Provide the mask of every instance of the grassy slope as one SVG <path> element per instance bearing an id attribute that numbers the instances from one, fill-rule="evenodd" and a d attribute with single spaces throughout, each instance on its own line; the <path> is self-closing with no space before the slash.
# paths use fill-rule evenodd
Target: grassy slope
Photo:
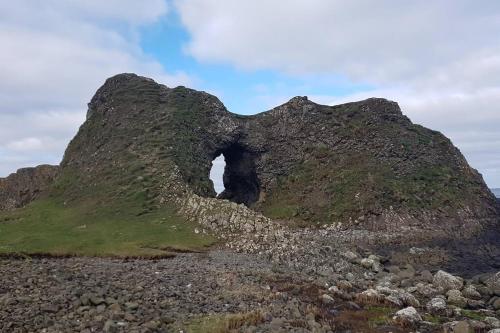
<path id="1" fill-rule="evenodd" d="M 154 212 L 137 216 L 129 215 L 127 211 L 113 210 L 86 211 L 82 206 L 68 208 L 51 200 L 40 200 L 23 209 L 9 213 L 0 214 L 0 253 L 12 253 L 68 255 L 111 256 L 141 256 L 150 257 L 167 255 L 170 249 L 187 250 L 200 250 L 213 243 L 213 239 L 210 235 L 197 234 L 193 232 L 194 226 L 189 224 L 177 217 L 168 209 L 161 209 Z"/>
<path id="2" fill-rule="evenodd" d="M 382 161 L 369 152 L 361 153 L 350 151 L 340 154 L 334 154 L 326 147 L 311 147 L 308 159 L 285 176 L 278 180 L 278 186 L 270 192 L 261 208 L 266 216 L 278 219 L 290 219 L 307 224 L 314 223 L 321 224 L 347 220 L 350 217 L 355 218 L 365 214 L 377 214 L 391 207 L 417 213 L 421 210 L 431 210 L 447 208 L 451 211 L 461 208 L 461 202 L 472 202 L 477 199 L 481 190 L 480 184 L 468 177 L 463 178 L 463 172 L 452 168 L 439 158 L 435 158 L 432 163 L 420 160 L 411 154 L 420 154 L 431 146 L 435 153 L 447 151 L 448 143 L 444 137 L 417 125 L 410 125 L 406 130 L 399 126 L 381 125 L 362 126 L 362 120 L 351 121 L 346 129 L 341 129 L 350 135 L 362 137 L 370 135 L 392 138 L 395 147 L 392 154 L 396 156 L 406 156 L 410 162 L 403 162 L 410 167 L 405 173 L 397 172 L 400 163 Z"/>
<path id="3" fill-rule="evenodd" d="M 174 210 L 168 206 L 160 207 L 152 206 L 145 189 L 149 186 L 147 180 L 142 180 L 142 185 L 135 184 L 127 178 L 124 182 L 128 182 L 130 187 L 126 189 L 122 186 L 110 186 L 103 182 L 92 187 L 72 188 L 77 183 L 71 173 L 66 173 L 59 178 L 50 195 L 34 202 L 24 208 L 9 212 L 0 213 L 0 253 L 16 253 L 62 255 L 117 256 L 138 256 L 151 257 L 168 255 L 170 250 L 200 250 L 214 243 L 215 239 L 210 235 L 194 232 L 195 226 L 176 215 Z"/>
<path id="4" fill-rule="evenodd" d="M 187 152 L 180 160 L 193 158 L 190 130 L 180 131 L 187 134 L 175 141 L 175 126 L 190 129 L 197 113 L 202 112 L 199 100 L 184 88 L 174 89 L 167 105 L 160 105 L 158 86 L 141 80 L 132 80 L 120 88 L 114 88 L 112 96 L 107 98 L 112 107 L 120 112 L 106 118 L 102 110 L 94 112 L 91 117 L 82 127 L 67 149 L 62 173 L 46 197 L 22 209 L 8 213 L 0 213 L 0 253 L 12 252 L 91 255 L 144 256 L 164 255 L 166 251 L 158 250 L 162 248 L 174 248 L 184 250 L 198 250 L 215 243 L 215 237 L 194 232 L 196 225 L 188 223 L 185 219 L 175 214 L 175 209 L 166 204 L 159 205 L 157 198 L 161 181 L 159 170 L 170 170 L 173 156 L 165 146 L 165 142 L 172 142 Z M 192 183 L 200 180 L 193 178 Z M 200 163 L 190 163 L 195 166 Z"/>

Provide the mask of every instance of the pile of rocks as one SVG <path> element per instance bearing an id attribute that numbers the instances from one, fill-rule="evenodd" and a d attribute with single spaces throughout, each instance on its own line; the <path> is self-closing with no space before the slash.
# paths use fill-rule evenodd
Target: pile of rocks
<path id="1" fill-rule="evenodd" d="M 420 270 L 408 264 L 395 266 L 384 257 L 359 251 L 337 251 L 332 248 L 329 253 L 341 264 L 333 267 L 331 271 L 309 272 L 272 261 L 263 256 L 222 251 L 197 254 L 179 254 L 172 259 L 152 260 L 126 260 L 95 258 L 44 259 L 2 259 L 0 263 L 0 331 L 11 332 L 39 331 L 44 332 L 78 331 L 83 332 L 190 332 L 201 325 L 233 316 L 239 318 L 233 332 L 409 332 L 486 332 L 497 333 L 500 328 L 500 273 L 479 275 L 471 279 L 466 279 L 441 271 Z"/>

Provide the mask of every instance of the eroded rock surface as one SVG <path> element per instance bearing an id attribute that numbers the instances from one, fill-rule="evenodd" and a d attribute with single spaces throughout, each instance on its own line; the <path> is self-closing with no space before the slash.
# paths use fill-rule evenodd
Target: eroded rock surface
<path id="1" fill-rule="evenodd" d="M 456 147 L 442 134 L 414 124 L 403 115 L 397 103 L 377 98 L 334 106 L 319 105 L 303 97 L 297 97 L 269 111 L 250 116 L 233 115 L 215 96 L 183 87 L 169 88 L 150 79 L 131 74 L 120 74 L 107 80 L 90 102 L 86 121 L 68 147 L 59 170 L 52 170 L 44 185 L 57 175 L 57 184 L 46 191 L 70 206 L 82 202 L 95 202 L 97 210 L 100 198 L 110 202 L 141 200 L 141 211 L 133 212 L 139 216 L 166 205 L 189 220 L 194 220 L 216 234 L 237 250 L 294 256 L 293 244 L 299 249 L 330 234 L 349 231 L 346 237 L 383 246 L 386 238 L 404 245 L 436 242 L 461 248 L 477 248 L 473 241 L 449 243 L 449 239 L 464 240 L 481 235 L 493 235 L 481 244 L 493 244 L 484 251 L 491 256 L 497 248 L 499 224 L 497 202 L 477 171 L 471 168 Z M 227 163 L 224 175 L 225 190 L 217 199 L 209 174 L 213 159 L 224 154 Z M 20 186 L 8 189 L 8 197 L 15 197 L 9 207 L 18 207 L 35 198 L 44 187 L 25 190 Z M 239 232 L 246 233 L 248 237 L 236 237 Z M 274 251 L 280 245 L 284 251 Z"/>
<path id="2" fill-rule="evenodd" d="M 220 154 L 224 155 L 227 163 L 224 178 L 225 190 L 219 197 L 238 203 L 242 203 L 268 217 L 312 225 L 337 223 L 377 230 L 393 230 L 415 226 L 441 234 L 470 235 L 490 227 L 497 217 L 496 201 L 478 173 L 468 165 L 461 153 L 442 134 L 411 123 L 394 102 L 376 98 L 335 106 L 318 105 L 304 97 L 296 97 L 275 109 L 252 116 L 241 116 L 230 113 L 215 96 L 183 87 L 169 88 L 133 74 L 122 74 L 111 78 L 100 88 L 90 103 L 87 120 L 69 146 L 62 164 L 63 173 L 77 173 L 79 184 L 89 186 L 96 178 L 103 179 L 111 172 L 126 175 L 141 167 L 146 176 L 155 180 L 147 190 L 152 200 L 159 204 L 195 195 L 202 197 L 216 197 L 209 176 L 212 160 Z M 117 186 L 109 176 L 109 186 Z"/>
<path id="3" fill-rule="evenodd" d="M 34 200 L 52 184 L 59 171 L 59 166 L 42 165 L 34 168 L 23 168 L 5 178 L 0 178 L 0 211 L 5 210 L 10 210 L 21 207 Z"/>

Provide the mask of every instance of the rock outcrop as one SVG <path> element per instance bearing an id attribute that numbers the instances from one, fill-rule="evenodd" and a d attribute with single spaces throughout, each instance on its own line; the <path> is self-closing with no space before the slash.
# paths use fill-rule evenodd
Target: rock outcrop
<path id="1" fill-rule="evenodd" d="M 0 211 L 10 210 L 21 207 L 34 200 L 52 184 L 59 171 L 59 166 L 41 165 L 34 168 L 23 168 L 5 178 L 0 178 Z"/>
<path id="2" fill-rule="evenodd" d="M 251 116 L 231 114 L 215 96 L 183 87 L 169 88 L 150 79 L 131 74 L 120 74 L 107 80 L 90 102 L 86 121 L 70 144 L 62 162 L 56 192 L 69 203 L 95 197 L 96 193 L 114 201 L 137 197 L 144 199 L 144 212 L 151 211 L 162 205 L 170 205 L 178 212 L 205 225 L 223 225 L 228 216 L 247 228 L 250 224 L 261 226 L 269 219 L 310 226 L 330 224 L 381 231 L 401 230 L 407 228 L 417 229 L 433 235 L 451 234 L 465 237 L 483 231 L 499 221 L 496 201 L 477 171 L 471 168 L 456 147 L 442 134 L 414 124 L 403 115 L 397 103 L 377 98 L 335 106 L 318 105 L 304 97 L 296 97 L 272 110 Z M 209 174 L 214 159 L 221 154 L 225 155 L 224 191 L 217 200 Z"/>

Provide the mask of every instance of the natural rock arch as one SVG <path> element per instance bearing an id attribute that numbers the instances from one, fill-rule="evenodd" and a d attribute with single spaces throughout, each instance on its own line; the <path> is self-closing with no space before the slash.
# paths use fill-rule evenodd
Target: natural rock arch
<path id="1" fill-rule="evenodd" d="M 182 212 L 181 204 L 189 201 L 192 195 L 213 199 L 216 195 L 209 177 L 212 160 L 223 152 L 228 163 L 224 177 L 226 191 L 219 196 L 243 204 L 273 219 L 297 220 L 310 225 L 336 223 L 379 230 L 417 228 L 455 234 L 463 230 L 470 234 L 490 226 L 492 221 L 498 221 L 497 203 L 478 172 L 470 167 L 460 152 L 440 133 L 414 124 L 403 115 L 397 103 L 379 98 L 333 106 L 319 105 L 300 95 L 271 110 L 251 116 L 243 116 L 230 113 L 217 98 L 209 94 L 183 87 L 169 88 L 150 79 L 131 74 L 120 74 L 107 80 L 91 100 L 86 121 L 68 147 L 59 171 L 65 182 L 59 185 L 57 195 L 73 201 L 84 200 L 83 196 L 97 186 L 116 200 L 139 194 L 147 197 L 148 209 L 168 204 Z M 221 218 L 212 204 L 205 211 L 214 219 Z M 189 212 L 200 217 L 195 204 Z"/>
<path id="2" fill-rule="evenodd" d="M 225 189 L 222 193 L 218 195 L 218 198 L 229 200 L 239 204 L 244 204 L 249 207 L 258 201 L 260 193 L 260 185 L 256 170 L 255 161 L 256 157 L 254 153 L 247 151 L 244 147 L 237 143 L 234 143 L 220 153 L 225 157 L 226 164 L 224 172 L 223 179 Z"/>

